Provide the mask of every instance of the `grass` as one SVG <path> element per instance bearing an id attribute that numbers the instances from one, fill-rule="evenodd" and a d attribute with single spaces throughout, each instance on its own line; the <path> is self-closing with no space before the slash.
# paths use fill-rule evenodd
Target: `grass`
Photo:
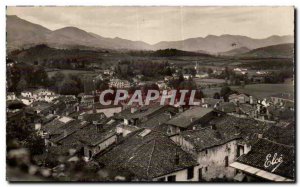
<path id="1" fill-rule="evenodd" d="M 246 85 L 245 87 L 235 86 L 231 86 L 232 89 L 241 92 L 249 94 L 257 97 L 262 98 L 268 97 L 275 94 L 282 93 L 289 93 L 293 94 L 294 92 L 294 86 L 291 84 L 254 84 L 250 85 Z"/>
<path id="2" fill-rule="evenodd" d="M 98 74 L 93 71 L 81 70 L 55 70 L 53 71 L 48 71 L 48 73 L 47 71 L 48 77 L 52 77 L 53 76 L 58 72 L 60 72 L 67 76 L 67 75 L 71 74 L 82 75 L 91 75 L 96 74 L 94 75 Z"/>
<path id="3" fill-rule="evenodd" d="M 255 97 L 264 98 L 269 97 L 272 95 L 280 93 L 289 93 L 293 94 L 294 92 L 294 86 L 291 84 L 250 84 L 252 85 L 247 85 L 243 87 L 239 86 L 230 86 L 232 90 L 235 90 L 241 93 L 244 93 L 255 96 Z M 202 90 L 204 94 L 208 97 L 212 97 L 216 92 L 220 92 L 221 88 L 222 87 L 216 87 L 212 88 L 207 88 Z"/>

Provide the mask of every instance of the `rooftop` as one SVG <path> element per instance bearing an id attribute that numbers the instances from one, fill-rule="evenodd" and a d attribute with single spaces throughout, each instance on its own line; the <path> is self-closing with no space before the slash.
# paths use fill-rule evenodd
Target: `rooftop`
<path id="1" fill-rule="evenodd" d="M 173 125 L 179 127 L 186 128 L 191 125 L 191 123 L 195 121 L 200 119 L 206 115 L 212 112 L 214 110 L 210 108 L 194 107 L 179 114 L 170 120 L 166 122 L 166 124 L 171 125 Z"/>
<path id="2" fill-rule="evenodd" d="M 295 169 L 295 158 L 294 147 L 281 144 L 269 140 L 263 139 L 259 139 L 252 147 L 251 151 L 249 152 L 245 155 L 240 156 L 237 160 L 238 162 L 252 166 L 269 172 L 272 173 L 292 179 L 294 179 Z M 269 164 L 266 165 L 266 161 L 271 161 L 275 159 L 273 158 L 277 159 L 281 158 L 282 162 L 277 163 Z"/>
<path id="3" fill-rule="evenodd" d="M 95 159 L 100 163 L 110 168 L 113 168 L 118 171 L 126 171 L 133 174 L 137 177 L 141 179 L 150 179 L 164 175 L 176 171 L 184 169 L 188 167 L 197 165 L 197 163 L 189 154 L 184 151 L 171 140 L 166 136 L 156 131 L 145 132 L 143 129 L 137 131 L 130 134 L 124 141 L 113 148 L 109 151 L 102 155 L 97 155 L 99 156 Z M 175 161 L 179 158 L 178 162 Z"/>

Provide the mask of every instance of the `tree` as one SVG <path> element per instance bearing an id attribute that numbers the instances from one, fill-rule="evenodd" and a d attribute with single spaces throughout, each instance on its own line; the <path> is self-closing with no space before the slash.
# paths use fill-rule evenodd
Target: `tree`
<path id="1" fill-rule="evenodd" d="M 77 86 L 77 83 L 75 81 L 71 80 L 66 80 L 60 85 L 59 89 L 59 93 L 63 95 L 77 95 L 81 92 L 80 91 Z"/>
<path id="2" fill-rule="evenodd" d="M 220 99 L 221 96 L 220 95 L 217 91 L 216 94 L 215 92 L 213 98 L 216 99 Z"/>
<path id="3" fill-rule="evenodd" d="M 26 89 L 28 86 L 27 82 L 23 76 L 19 82 L 18 81 L 17 88 L 16 87 L 17 91 L 21 91 L 20 92 Z"/>
<path id="4" fill-rule="evenodd" d="M 223 86 L 220 92 L 220 96 L 224 97 L 225 96 L 227 95 L 232 91 L 230 87 L 226 86 L 224 88 Z"/>

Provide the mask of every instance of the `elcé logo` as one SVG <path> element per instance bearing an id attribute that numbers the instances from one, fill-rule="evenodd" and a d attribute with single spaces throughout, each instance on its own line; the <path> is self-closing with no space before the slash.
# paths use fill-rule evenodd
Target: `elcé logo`
<path id="1" fill-rule="evenodd" d="M 275 166 L 272 170 L 271 172 L 274 172 L 283 162 L 283 155 L 277 156 L 279 154 L 275 153 L 273 156 L 273 158 L 271 154 L 269 154 L 266 156 L 266 160 L 264 164 L 264 167 L 267 168 L 271 167 L 275 165 Z"/>

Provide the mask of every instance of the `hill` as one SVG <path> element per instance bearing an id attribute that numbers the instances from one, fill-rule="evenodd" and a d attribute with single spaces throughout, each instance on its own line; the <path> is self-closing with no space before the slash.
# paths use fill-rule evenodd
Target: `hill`
<path id="1" fill-rule="evenodd" d="M 142 41 L 133 41 L 117 37 L 113 38 L 108 38 L 74 27 L 66 27 L 52 31 L 40 25 L 29 22 L 16 16 L 11 16 L 7 15 L 7 50 L 11 51 L 15 49 L 19 49 L 26 48 L 41 44 L 45 44 L 51 47 L 60 48 L 70 48 L 81 47 L 88 48 L 126 50 L 148 50 L 173 49 L 184 51 L 200 51 L 212 54 L 218 54 L 230 51 L 235 53 L 241 49 L 254 49 L 268 46 L 294 42 L 293 36 L 273 36 L 262 39 L 254 39 L 249 37 L 238 35 L 220 35 L 222 36 L 209 35 L 205 37 L 190 38 L 179 41 L 163 41 L 153 45 L 148 44 Z"/>
<path id="2" fill-rule="evenodd" d="M 167 57 L 182 56 L 198 56 L 209 57 L 212 55 L 201 53 L 185 51 L 174 49 L 164 49 L 162 50 L 158 50 L 152 53 L 151 52 L 151 56 L 163 57 Z"/>
<path id="3" fill-rule="evenodd" d="M 261 58 L 293 58 L 294 56 L 294 44 L 290 43 L 286 44 L 282 44 L 269 46 L 255 49 L 241 55 L 239 56 L 244 57 L 250 57 Z"/>
<path id="4" fill-rule="evenodd" d="M 245 47 L 240 47 L 242 48 L 238 48 L 227 51 L 219 54 L 219 55 L 226 56 L 234 56 L 242 54 L 250 51 L 251 50 Z"/>

